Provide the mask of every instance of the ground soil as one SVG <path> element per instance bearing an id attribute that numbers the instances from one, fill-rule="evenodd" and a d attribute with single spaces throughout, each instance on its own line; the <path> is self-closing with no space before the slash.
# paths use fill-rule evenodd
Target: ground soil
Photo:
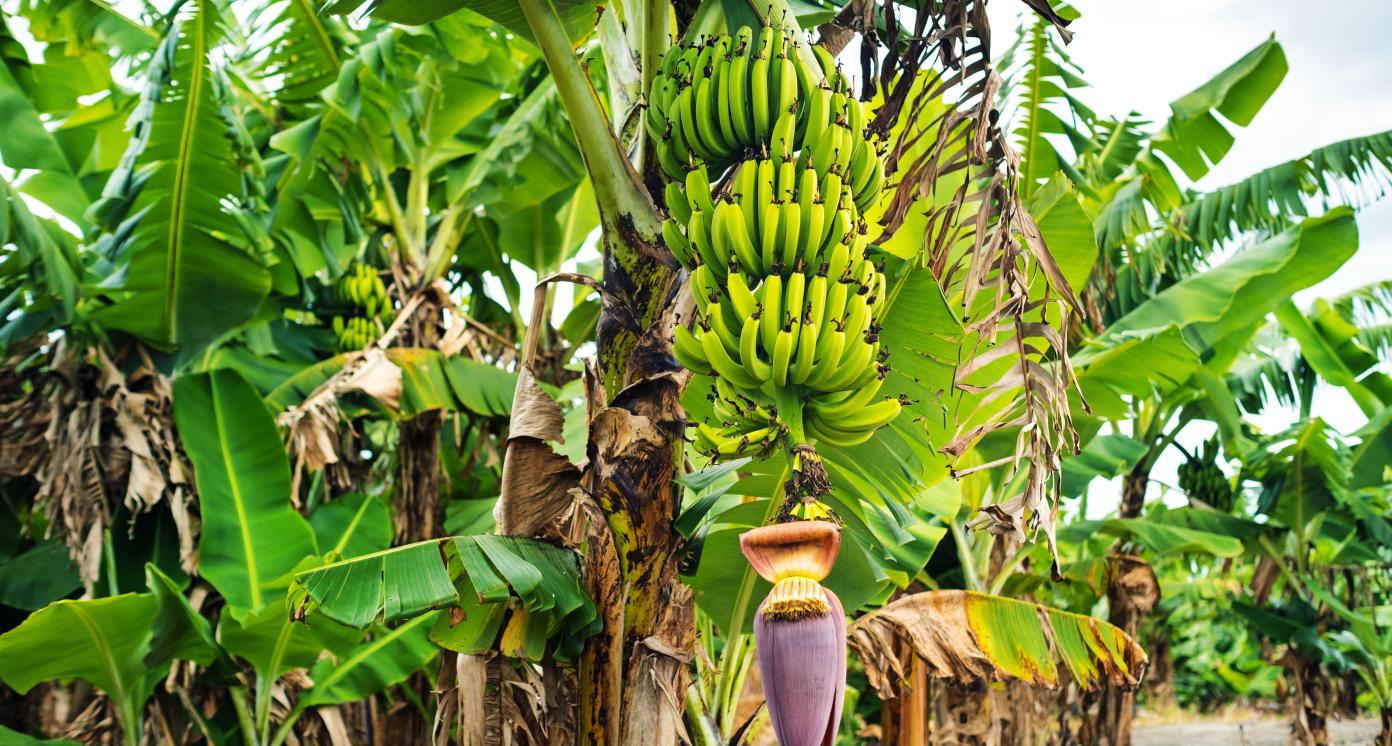
<path id="1" fill-rule="evenodd" d="M 1136 725 L 1133 731 L 1133 746 L 1285 746 L 1289 733 L 1289 724 L 1278 720 L 1251 718 L 1243 720 L 1223 721 L 1205 721 Z M 1367 746 L 1373 742 L 1379 728 L 1376 720 L 1365 719 L 1353 721 L 1330 721 L 1331 742 L 1333 746 Z"/>

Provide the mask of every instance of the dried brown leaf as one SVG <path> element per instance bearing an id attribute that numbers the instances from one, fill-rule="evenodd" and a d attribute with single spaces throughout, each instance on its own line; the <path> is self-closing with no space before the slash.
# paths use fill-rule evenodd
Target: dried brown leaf
<path id="1" fill-rule="evenodd" d="M 1057 687 L 1059 671 L 1075 671 L 1071 666 L 1061 664 L 1064 653 L 1057 645 L 1050 612 L 1035 603 L 1037 615 L 1031 619 L 999 613 L 989 607 L 974 609 L 977 605 L 997 602 L 992 597 L 955 590 L 925 592 L 906 596 L 857 619 L 851 626 L 849 644 L 861 659 L 870 683 L 882 698 L 895 697 L 899 683 L 909 675 L 911 661 L 901 643 L 906 643 L 931 677 L 963 682 L 1014 680 L 1050 687 Z M 1094 619 L 1082 618 L 1077 633 L 1098 638 L 1096 647 L 1089 647 L 1092 666 L 1079 666 L 1090 678 L 1076 683 L 1086 690 L 1101 680 L 1127 689 L 1136 687 L 1148 661 L 1143 648 L 1116 628 Z M 1039 659 L 1044 650 L 1023 648 L 1011 653 L 1010 635 L 1018 631 L 1015 624 L 1030 624 L 1038 621 L 1052 666 Z M 1012 655 L 998 664 L 993 656 Z M 1113 637 L 1104 644 L 1102 634 Z M 1003 603 L 1022 603 L 1000 598 Z"/>

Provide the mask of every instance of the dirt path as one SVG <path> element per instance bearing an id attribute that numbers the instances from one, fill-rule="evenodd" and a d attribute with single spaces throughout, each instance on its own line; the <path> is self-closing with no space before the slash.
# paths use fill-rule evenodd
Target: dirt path
<path id="1" fill-rule="evenodd" d="M 1288 724 L 1278 721 L 1252 719 L 1245 721 L 1222 722 L 1216 721 L 1147 725 L 1137 725 L 1133 732 L 1133 746 L 1285 746 L 1289 732 Z M 1332 746 L 1367 746 L 1373 743 L 1379 727 L 1375 720 L 1334 721 L 1329 728 Z"/>

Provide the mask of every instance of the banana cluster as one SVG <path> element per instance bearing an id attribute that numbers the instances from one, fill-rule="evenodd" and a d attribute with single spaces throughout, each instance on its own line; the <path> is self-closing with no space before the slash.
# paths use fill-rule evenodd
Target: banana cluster
<path id="1" fill-rule="evenodd" d="M 796 453 L 815 442 L 843 447 L 862 443 L 899 414 L 902 402 L 881 392 L 888 365 L 877 319 L 886 299 L 884 267 L 872 259 L 862 209 L 877 200 L 884 178 L 883 163 L 864 131 L 864 113 L 823 51 L 820 76 L 806 69 L 793 51 L 799 42 L 775 27 L 764 27 L 755 46 L 751 29 L 671 51 L 655 84 L 647 121 L 669 181 L 664 194 L 669 216 L 663 227 L 665 242 L 689 274 L 697 312 L 690 326 L 678 324 L 672 344 L 679 362 L 695 372 L 715 377 L 713 407 L 718 422 L 696 424 L 697 447 L 717 459 L 765 453 L 783 445 Z"/>
<path id="2" fill-rule="evenodd" d="M 362 349 L 379 337 L 383 329 L 383 323 L 390 320 L 392 304 L 386 288 L 376 271 L 364 264 L 356 264 L 333 284 L 331 291 L 332 299 L 339 306 L 354 309 L 357 313 L 346 318 L 341 315 L 334 315 L 331 322 L 336 340 L 335 348 L 338 353 Z"/>
<path id="3" fill-rule="evenodd" d="M 856 204 L 862 211 L 875 201 L 884 183 L 884 166 L 871 140 L 864 136 L 866 126 L 864 110 L 851 91 L 850 84 L 825 49 L 814 46 L 821 70 L 808 70 L 796 55 L 803 42 L 772 26 L 765 26 L 756 39 L 751 28 L 743 27 L 733 36 L 721 35 L 670 51 L 653 83 L 645 120 L 661 167 L 667 178 L 682 182 L 687 172 L 703 164 L 712 173 L 755 155 L 781 160 L 797 148 L 799 169 L 811 165 L 820 175 L 835 170 L 850 187 Z"/>
<path id="4" fill-rule="evenodd" d="M 1216 463 L 1219 449 L 1217 441 L 1213 439 L 1204 443 L 1198 454 L 1180 465 L 1178 469 L 1178 479 L 1180 488 L 1190 497 L 1200 501 L 1221 512 L 1230 512 L 1236 501 L 1236 493 L 1230 481 Z"/>

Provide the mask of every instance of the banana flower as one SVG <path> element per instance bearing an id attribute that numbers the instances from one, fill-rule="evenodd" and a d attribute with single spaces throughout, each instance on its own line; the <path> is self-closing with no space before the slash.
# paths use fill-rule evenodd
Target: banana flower
<path id="1" fill-rule="evenodd" d="M 831 746 L 835 741 L 842 710 L 846 677 L 846 631 L 844 611 L 838 597 L 819 583 L 830 573 L 840 546 L 839 526 L 827 521 L 799 521 L 757 528 L 740 535 L 741 550 L 755 571 L 774 586 L 756 612 L 753 625 L 756 648 L 770 721 L 781 746 Z"/>

